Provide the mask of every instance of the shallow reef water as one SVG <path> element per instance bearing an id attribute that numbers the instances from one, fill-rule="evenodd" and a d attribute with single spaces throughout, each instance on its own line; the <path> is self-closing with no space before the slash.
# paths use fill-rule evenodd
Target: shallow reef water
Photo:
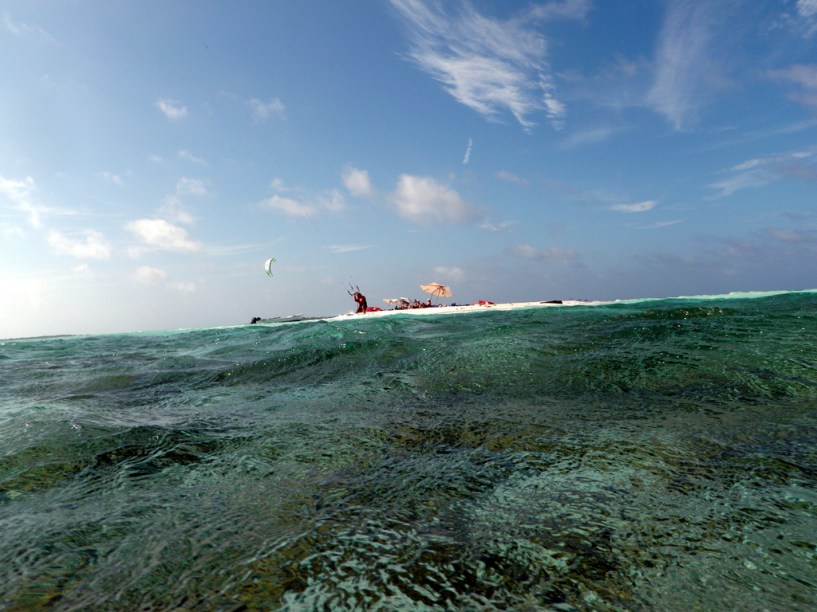
<path id="1" fill-rule="evenodd" d="M 465 314 L 319 320 L 183 331 L 0 341 L 0 609 L 437 609 L 643 610 L 648 609 L 817 609 L 817 292 L 751 296 L 718 296 Z"/>

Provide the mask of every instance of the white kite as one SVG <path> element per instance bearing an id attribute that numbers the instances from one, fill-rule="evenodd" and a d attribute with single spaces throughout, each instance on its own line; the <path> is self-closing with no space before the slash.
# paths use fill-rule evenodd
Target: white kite
<path id="1" fill-rule="evenodd" d="M 272 267 L 276 260 L 275 258 L 270 258 L 265 261 L 264 266 L 265 271 L 267 275 L 271 277 L 273 276 Z"/>

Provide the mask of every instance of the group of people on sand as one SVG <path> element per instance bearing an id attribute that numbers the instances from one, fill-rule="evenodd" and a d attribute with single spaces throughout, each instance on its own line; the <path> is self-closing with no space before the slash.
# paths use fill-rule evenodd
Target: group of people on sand
<path id="1" fill-rule="evenodd" d="M 358 305 L 358 307 L 354 314 L 370 312 L 374 310 L 381 310 L 378 308 L 369 308 L 367 302 L 366 297 L 360 291 L 358 287 L 356 291 L 348 291 L 349 294 Z M 430 296 L 427 301 L 421 302 L 416 299 L 410 301 L 407 299 L 400 299 L 394 309 L 399 310 L 433 307 Z"/>
<path id="2" fill-rule="evenodd" d="M 404 299 L 400 300 L 395 307 L 396 310 L 400 310 L 433 307 L 430 296 L 426 302 L 420 302 L 419 300 L 415 299 L 411 301 Z"/>

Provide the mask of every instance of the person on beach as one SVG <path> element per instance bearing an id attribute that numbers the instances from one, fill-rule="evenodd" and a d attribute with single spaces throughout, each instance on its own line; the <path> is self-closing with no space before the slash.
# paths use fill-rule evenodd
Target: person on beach
<path id="1" fill-rule="evenodd" d="M 356 314 L 363 313 L 367 313 L 367 304 L 366 297 L 358 290 L 351 294 L 353 298 L 358 305 L 356 312 Z"/>

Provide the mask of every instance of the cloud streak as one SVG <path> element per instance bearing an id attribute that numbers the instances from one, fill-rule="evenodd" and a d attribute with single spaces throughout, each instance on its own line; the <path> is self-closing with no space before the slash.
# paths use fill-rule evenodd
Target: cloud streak
<path id="1" fill-rule="evenodd" d="M 652 209 L 656 206 L 657 202 L 653 200 L 649 200 L 631 204 L 620 204 L 611 206 L 610 209 L 618 212 L 629 213 L 640 213 L 648 211 Z"/>
<path id="2" fill-rule="evenodd" d="M 681 130 L 694 121 L 700 108 L 707 102 L 713 90 L 723 86 L 722 67 L 714 50 L 721 19 L 716 9 L 717 3 L 688 0 L 671 0 L 659 37 L 653 85 L 647 95 L 647 105 L 666 117 L 676 130 Z"/>
<path id="3" fill-rule="evenodd" d="M 55 41 L 46 30 L 39 26 L 22 23 L 13 21 L 8 13 L 4 13 L 3 23 L 6 30 L 16 36 L 27 37 L 43 40 L 54 45 Z"/>
<path id="4" fill-rule="evenodd" d="M 566 114 L 566 107 L 556 96 L 552 73 L 546 60 L 547 40 L 534 28 L 539 20 L 555 18 L 581 18 L 587 11 L 587 2 L 577 0 L 547 5 L 555 8 L 550 11 L 532 11 L 522 18 L 504 21 L 481 14 L 469 3 L 424 3 L 418 0 L 390 0 L 408 28 L 411 44 L 409 56 L 421 69 L 443 84 L 445 90 L 459 102 L 492 121 L 509 112 L 526 131 L 537 125 L 531 117 L 543 111 L 554 126 L 561 126 Z"/>
<path id="5" fill-rule="evenodd" d="M 723 180 L 711 184 L 708 186 L 718 192 L 710 199 L 723 198 L 745 189 L 761 187 L 784 178 L 793 178 L 802 180 L 817 181 L 817 162 L 814 151 L 797 151 L 751 159 L 736 165 L 725 172 L 730 175 Z"/>
<path id="6" fill-rule="evenodd" d="M 771 71 L 768 76 L 776 79 L 790 82 L 794 84 L 798 87 L 797 91 L 790 94 L 790 98 L 800 103 L 817 110 L 817 64 L 805 65 L 801 64 L 791 66 L 786 69 Z"/>

